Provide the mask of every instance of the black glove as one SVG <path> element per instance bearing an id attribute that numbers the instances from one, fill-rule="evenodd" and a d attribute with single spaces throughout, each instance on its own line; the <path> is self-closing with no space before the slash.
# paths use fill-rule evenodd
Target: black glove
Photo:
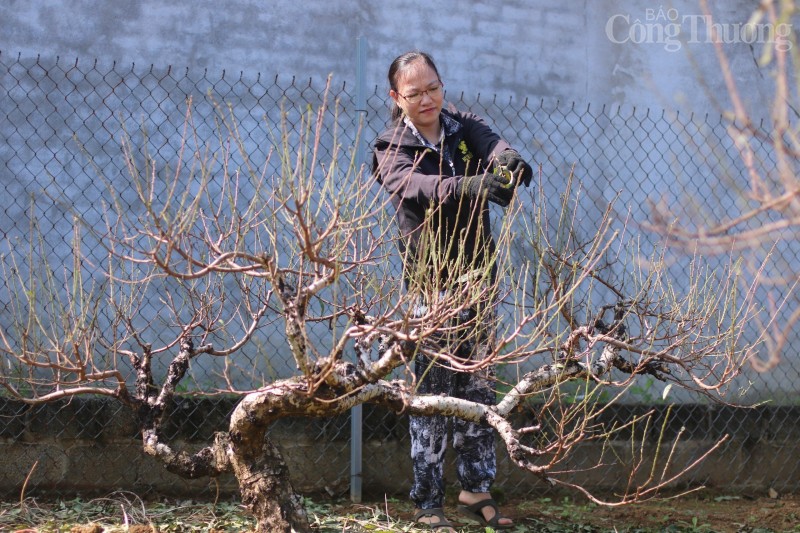
<path id="1" fill-rule="evenodd" d="M 483 175 L 467 176 L 458 181 L 456 188 L 456 195 L 459 196 L 465 195 L 477 199 L 484 199 L 504 207 L 508 206 L 513 196 L 515 188 L 515 182 L 509 183 L 507 177 L 491 173 L 488 173 Z"/>
<path id="2" fill-rule="evenodd" d="M 509 171 L 515 179 L 516 183 L 522 182 L 526 187 L 530 186 L 533 174 L 532 167 L 522 159 L 519 153 L 514 150 L 506 149 L 496 156 L 496 163 Z"/>

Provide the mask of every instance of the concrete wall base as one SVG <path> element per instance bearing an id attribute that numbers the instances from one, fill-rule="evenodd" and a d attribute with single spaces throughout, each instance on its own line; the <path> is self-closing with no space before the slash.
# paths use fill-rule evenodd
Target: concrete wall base
<path id="1" fill-rule="evenodd" d="M 731 435 L 718 450 L 673 486 L 677 488 L 701 485 L 731 492 L 763 492 L 771 488 L 787 493 L 800 490 L 800 431 L 798 407 L 766 407 L 747 409 L 687 404 L 674 406 L 668 414 L 666 406 L 623 405 L 608 409 L 598 421 L 608 424 L 652 410 L 656 411 L 648 431 L 640 432 L 632 445 L 630 431 L 609 440 L 581 443 L 557 470 L 574 470 L 572 480 L 596 491 L 625 491 L 629 479 L 620 465 L 642 460 L 647 475 L 656 456 L 658 476 L 663 472 L 663 458 L 671 453 L 672 461 L 666 477 L 690 464 L 726 435 Z M 236 479 L 230 474 L 216 479 L 186 480 L 166 471 L 159 462 L 143 453 L 132 412 L 117 402 L 104 399 L 81 399 L 35 407 L 0 398 L 0 493 L 9 497 L 42 496 L 104 495 L 116 491 L 131 491 L 141 495 L 202 498 L 237 495 Z M 269 428 L 271 437 L 282 449 L 299 492 L 346 496 L 349 485 L 349 417 L 343 416 L 329 419 L 285 419 Z M 406 417 L 365 405 L 362 484 L 366 496 L 406 495 L 412 480 Z M 236 400 L 181 399 L 174 408 L 165 435 L 176 446 L 194 450 L 208 443 L 214 431 L 223 430 Z M 500 444 L 496 489 L 520 495 L 550 491 L 543 480 L 514 466 Z M 447 480 L 456 483 L 454 466 L 448 463 Z"/>

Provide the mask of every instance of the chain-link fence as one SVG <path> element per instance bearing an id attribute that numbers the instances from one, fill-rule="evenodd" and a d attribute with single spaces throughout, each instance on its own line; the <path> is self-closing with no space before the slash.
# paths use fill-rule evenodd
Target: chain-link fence
<path id="1" fill-rule="evenodd" d="M 124 190 L 129 179 L 120 148 L 124 125 L 136 124 L 131 143 L 168 162 L 179 151 L 187 101 L 192 100 L 195 132 L 213 135 L 215 110 L 220 105 L 229 106 L 255 167 L 268 161 L 267 124 L 297 126 L 306 106 L 317 107 L 326 99 L 337 102 L 340 143 L 353 146 L 362 110 L 356 110 L 351 84 L 241 73 L 237 74 L 53 59 L 0 56 L 0 93 L 2 97 L 0 167 L 5 209 L 0 213 L 1 249 L 5 271 L 10 272 L 9 251 L 29 248 L 34 229 L 42 240 L 33 253 L 44 254 L 49 264 L 71 264 L 73 219 L 77 216 L 89 223 L 103 221 L 105 181 L 113 182 L 123 199 L 131 199 L 130 210 L 139 208 Z M 721 117 L 535 100 L 508 100 L 447 93 L 447 102 L 483 116 L 513 145 L 541 165 L 546 190 L 554 191 L 547 203 L 558 210 L 558 190 L 572 171 L 583 186 L 584 225 L 593 226 L 613 199 L 620 213 L 634 222 L 649 219 L 651 204 L 667 202 L 674 213 L 702 224 L 704 214 L 740 209 L 741 193 L 748 179 Z M 780 365 L 768 372 L 745 371 L 744 381 L 750 383 L 748 401 L 767 400 L 791 406 L 799 399 L 800 360 L 791 337 L 786 344 Z M 262 335 L 237 362 L 242 380 L 291 374 L 295 365 L 280 335 Z M 347 457 L 349 424 L 341 418 L 317 422 L 319 441 L 304 448 L 310 463 L 334 447 L 336 456 Z M 209 424 L 222 426 L 232 404 L 223 401 L 189 405 L 181 420 L 181 432 L 209 434 Z M 367 94 L 364 139 L 373 139 L 388 121 L 388 100 L 384 86 L 376 86 Z M 6 405 L 0 419 L 0 438 L 21 439 L 24 424 L 47 417 L 47 407 L 32 411 Z M 88 403 L 79 408 L 92 410 L 93 423 L 79 428 L 42 424 L 39 429 L 102 441 L 104 408 Z M 746 452 L 753 419 L 749 414 L 745 425 L 738 417 L 710 422 L 721 433 L 740 434 L 727 445 Z M 365 419 L 365 433 L 403 439 L 397 417 L 371 412 Z M 201 359 L 193 368 L 193 380 L 202 387 L 214 388 L 220 373 L 219 362 Z M 331 492 L 340 492 L 350 477 L 346 460 L 320 468 L 318 474 L 330 477 Z M 629 392 L 630 404 L 659 402 L 661 392 L 652 381 L 644 380 Z M 756 419 L 755 425 L 793 425 L 791 410 L 764 411 L 769 420 Z M 11 311 L 8 280 L 0 280 L 0 324 L 6 328 Z M 798 258 L 792 242 L 778 250 L 784 265 L 797 265 Z M 770 151 L 764 146 L 755 151 L 762 170 L 770 169 Z M 749 482 L 759 472 L 743 472 L 732 478 L 731 483 Z M 785 467 L 796 478 L 797 460 L 787 455 Z M 656 236 L 641 233 L 644 248 L 655 246 Z M 157 317 L 159 303 L 154 301 L 141 312 Z M 369 459 L 378 470 L 383 457 L 375 450 Z M 693 417 L 693 400 L 687 400 L 683 415 Z M 49 461 L 58 463 L 58 450 L 49 450 Z M 90 262 L 104 260 L 84 250 Z M 535 483 L 520 490 L 542 489 Z M 108 453 L 99 445 L 91 453 Z M 707 413 L 706 406 L 698 405 L 697 412 Z M 20 467 L 20 478 L 30 472 Z M 126 428 L 132 438 L 136 428 Z"/>

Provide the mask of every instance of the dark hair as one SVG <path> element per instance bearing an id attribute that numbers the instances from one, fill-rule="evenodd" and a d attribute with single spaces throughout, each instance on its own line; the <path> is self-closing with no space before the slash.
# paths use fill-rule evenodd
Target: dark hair
<path id="1" fill-rule="evenodd" d="M 391 90 L 397 91 L 397 81 L 400 74 L 410 65 L 421 60 L 434 71 L 439 79 L 441 80 L 438 70 L 431 56 L 425 52 L 417 51 L 410 51 L 398 56 L 391 64 L 388 73 L 388 79 Z M 391 112 L 392 121 L 398 119 L 402 114 L 402 109 L 394 102 Z"/>

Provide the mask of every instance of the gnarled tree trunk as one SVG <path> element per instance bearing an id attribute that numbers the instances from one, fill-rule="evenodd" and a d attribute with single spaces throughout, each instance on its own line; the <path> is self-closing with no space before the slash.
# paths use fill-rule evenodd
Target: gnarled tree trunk
<path id="1" fill-rule="evenodd" d="M 254 427 L 252 434 L 246 437 L 238 444 L 231 444 L 230 461 L 239 484 L 243 504 L 254 514 L 258 521 L 256 531 L 260 533 L 296 532 L 303 533 L 311 531 L 301 498 L 295 492 L 290 481 L 288 468 L 276 446 L 260 431 Z"/>
<path id="2" fill-rule="evenodd" d="M 292 392 L 292 385 L 285 382 L 280 386 L 250 394 L 242 400 L 231 415 L 228 450 L 228 458 L 239 484 L 243 503 L 254 515 L 258 522 L 256 531 L 267 533 L 311 532 L 311 528 L 301 498 L 294 490 L 289 477 L 289 470 L 279 450 L 266 436 L 266 429 L 273 421 L 294 411 L 290 405 L 296 397 Z"/>

